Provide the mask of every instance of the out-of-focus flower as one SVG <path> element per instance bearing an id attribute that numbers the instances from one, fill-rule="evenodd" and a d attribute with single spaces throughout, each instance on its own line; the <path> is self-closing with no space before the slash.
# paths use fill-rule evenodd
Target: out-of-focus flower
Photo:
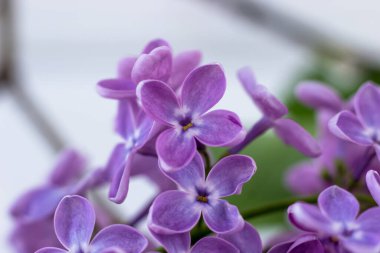
<path id="1" fill-rule="evenodd" d="M 90 253 L 121 252 L 141 253 L 147 246 L 147 239 L 135 229 L 126 225 L 112 225 L 103 229 L 90 241 L 95 225 L 95 212 L 90 202 L 85 198 L 78 196 L 67 196 L 62 199 L 55 212 L 54 223 L 55 232 L 57 237 L 66 250 L 50 247 L 40 249 L 36 253 L 86 252 Z"/>
<path id="2" fill-rule="evenodd" d="M 59 202 L 65 195 L 72 194 L 81 194 L 90 186 L 87 184 L 89 178 L 83 178 L 86 163 L 84 157 L 75 150 L 65 150 L 60 156 L 51 175 L 46 183 L 27 192 L 19 198 L 11 208 L 11 215 L 19 222 L 28 223 L 43 219 L 54 213 L 55 210 Z"/>
<path id="3" fill-rule="evenodd" d="M 158 122 L 168 126 L 169 128 L 160 134 L 156 143 L 156 148 L 161 166 L 166 170 L 173 170 L 181 168 L 190 163 L 196 152 L 197 141 L 209 146 L 226 146 L 231 144 L 241 138 L 244 133 L 239 117 L 235 113 L 224 110 L 217 110 L 207 113 L 205 113 L 220 100 L 225 92 L 226 82 L 223 70 L 219 65 L 211 64 L 213 65 L 205 65 L 195 69 L 188 75 L 183 84 L 179 98 L 169 86 L 162 82 L 158 81 L 146 81 L 139 85 L 138 94 L 144 109 L 152 118 Z"/>
<path id="4" fill-rule="evenodd" d="M 298 202 L 290 206 L 288 210 L 289 220 L 298 228 L 304 231 L 309 232 L 316 233 L 321 239 L 328 238 L 339 243 L 344 248 L 356 252 L 367 253 L 377 252 L 380 248 L 380 208 L 378 207 L 368 209 L 358 217 L 359 209 L 359 204 L 356 198 L 349 192 L 337 186 L 331 186 L 325 190 L 319 195 L 318 202 L 318 207 L 314 205 Z"/>
<path id="5" fill-rule="evenodd" d="M 166 172 L 166 175 L 179 185 L 180 190 L 167 191 L 161 194 L 157 197 L 152 205 L 149 215 L 148 222 L 149 227 L 153 232 L 166 234 L 181 233 L 189 231 L 195 226 L 202 214 L 205 222 L 210 229 L 216 233 L 226 233 L 240 228 L 244 225 L 244 221 L 237 208 L 221 198 L 240 193 L 244 183 L 250 180 L 256 170 L 255 162 L 249 156 L 237 155 L 229 156 L 219 161 L 211 170 L 205 180 L 205 171 L 202 159 L 198 153 L 189 165 L 178 171 L 170 172 Z"/>
<path id="6" fill-rule="evenodd" d="M 268 130 L 273 128 L 280 139 L 285 143 L 295 148 L 306 156 L 315 157 L 319 156 L 321 152 L 318 144 L 310 134 L 300 125 L 291 119 L 283 118 L 288 112 L 287 107 L 267 90 L 263 85 L 258 84 L 249 66 L 238 70 L 238 77 L 243 86 L 263 115 L 262 119 L 255 124 L 247 134 L 246 138 L 239 144 L 229 150 L 232 153 L 237 153 L 256 138 Z"/>

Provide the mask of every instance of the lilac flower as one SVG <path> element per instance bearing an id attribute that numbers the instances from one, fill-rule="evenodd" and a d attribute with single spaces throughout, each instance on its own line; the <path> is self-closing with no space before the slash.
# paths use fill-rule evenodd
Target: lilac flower
<path id="1" fill-rule="evenodd" d="M 379 112 L 380 98 L 380 91 L 373 83 L 365 83 L 358 91 L 354 98 L 354 106 L 355 114 L 349 111 L 343 111 L 339 113 L 333 118 L 331 120 L 329 124 L 330 129 L 334 134 L 340 138 L 362 146 L 373 147 L 379 159 L 380 159 L 380 116 Z"/>
<path id="2" fill-rule="evenodd" d="M 320 110 L 326 110 L 331 111 L 336 113 L 344 108 L 345 104 L 334 89 L 330 88 L 328 85 L 321 83 L 317 81 L 304 81 L 297 86 L 295 92 L 298 99 L 303 103 L 315 109 Z"/>
<path id="3" fill-rule="evenodd" d="M 322 238 L 330 238 L 331 240 L 339 242 L 342 247 L 355 252 L 377 252 L 380 248 L 380 208 L 371 208 L 364 212 L 357 218 L 359 211 L 359 203 L 353 195 L 345 190 L 336 186 L 331 186 L 325 190 L 319 195 L 318 202 L 318 207 L 313 205 L 299 202 L 292 205 L 288 208 L 289 219 L 296 227 L 304 231 L 316 233 Z"/>
<path id="4" fill-rule="evenodd" d="M 54 221 L 55 232 L 57 237 L 61 243 L 67 250 L 51 247 L 43 248 L 37 251 L 37 253 L 44 253 L 75 252 L 98 253 L 125 252 L 138 253 L 143 252 L 147 245 L 147 239 L 135 229 L 126 225 L 112 225 L 103 229 L 90 241 L 95 224 L 95 211 L 88 200 L 79 196 L 66 196 L 59 204 L 56 211 Z"/>
<path id="5" fill-rule="evenodd" d="M 19 198 L 11 208 L 11 214 L 17 221 L 25 223 L 43 219 L 54 213 L 55 210 L 60 200 L 67 194 L 78 194 L 84 191 L 89 186 L 88 183 L 89 178 L 85 178 L 81 179 L 84 172 L 86 161 L 79 153 L 74 150 L 65 150 L 61 155 L 58 160 L 52 173 L 49 178 L 48 182 L 27 192 Z"/>
<path id="6" fill-rule="evenodd" d="M 224 146 L 229 145 L 241 138 L 244 133 L 241 123 L 238 117 L 235 113 L 224 110 L 217 110 L 207 113 L 205 113 L 220 100 L 225 92 L 226 84 L 224 73 L 219 65 L 212 64 L 202 66 L 194 70 L 188 75 L 183 84 L 179 98 L 169 86 L 162 82 L 153 80 L 143 82 L 139 85 L 138 94 L 144 109 L 152 118 L 158 122 L 168 126 L 169 128 L 159 135 L 156 144 L 156 148 L 161 166 L 166 170 L 174 170 L 186 166 L 193 158 L 196 152 L 197 141 L 209 146 Z"/>
<path id="7" fill-rule="evenodd" d="M 239 155 L 235 155 L 224 158 L 217 163 L 212 169 L 205 180 L 205 171 L 202 159 L 198 153 L 189 165 L 178 171 L 166 172 L 166 175 L 179 185 L 180 190 L 173 190 L 162 193 L 156 198 L 151 207 L 148 219 L 149 228 L 154 232 L 166 234 L 181 233 L 189 231 L 195 226 L 202 213 L 205 222 L 210 229 L 216 233 L 227 233 L 242 227 L 244 225 L 244 221 L 237 208 L 221 198 L 240 193 L 244 183 L 250 180 L 256 169 L 256 165 L 251 157 Z"/>
<path id="8" fill-rule="evenodd" d="M 201 52 L 194 50 L 184 51 L 173 58 L 170 46 L 165 40 L 157 39 L 149 42 L 145 47 L 141 54 L 137 57 L 128 57 L 120 61 L 118 68 L 118 78 L 106 79 L 99 82 L 97 86 L 97 90 L 100 95 L 106 98 L 121 100 L 120 99 L 132 99 L 136 97 L 135 89 L 140 81 L 149 79 L 165 81 L 174 89 L 178 89 L 187 75 L 189 73 L 196 67 L 198 66 L 201 60 Z"/>
<path id="9" fill-rule="evenodd" d="M 280 139 L 285 143 L 292 146 L 306 156 L 315 157 L 320 156 L 320 149 L 317 143 L 311 135 L 306 130 L 293 120 L 289 119 L 283 118 L 288 112 L 287 107 L 267 90 L 264 86 L 258 84 L 250 68 L 246 67 L 238 70 L 238 76 L 246 91 L 251 97 L 256 106 L 259 108 L 263 115 L 262 119 L 256 123 L 248 133 L 246 137 L 242 142 L 231 149 L 229 153 L 237 153 L 243 149 L 247 145 L 260 135 L 267 131 L 268 129 L 273 128 Z"/>
<path id="10" fill-rule="evenodd" d="M 294 240 L 289 241 L 277 244 L 268 251 L 268 253 L 321 253 L 325 253 L 325 251 L 323 245 L 320 241 L 315 235 L 307 234 L 305 235 L 300 236 Z"/>

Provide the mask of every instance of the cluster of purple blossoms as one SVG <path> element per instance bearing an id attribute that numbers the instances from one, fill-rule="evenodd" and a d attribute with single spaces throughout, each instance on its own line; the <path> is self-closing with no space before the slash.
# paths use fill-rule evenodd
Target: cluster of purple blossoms
<path id="1" fill-rule="evenodd" d="M 211 110 L 224 96 L 227 83 L 223 68 L 218 64 L 201 65 L 201 52 L 192 50 L 173 55 L 171 46 L 165 40 L 157 39 L 148 43 L 139 55 L 122 59 L 117 67 L 117 77 L 100 81 L 97 86 L 98 93 L 105 98 L 116 100 L 117 108 L 114 130 L 121 140 L 111 151 L 107 163 L 95 169 L 88 168 L 84 158 L 77 151 L 68 150 L 63 153 L 48 180 L 20 197 L 10 211 L 17 225 L 11 236 L 11 242 L 18 253 L 140 253 L 144 252 L 195 253 L 376 253 L 380 252 L 380 197 L 380 176 L 378 172 L 380 152 L 380 91 L 375 84 L 367 83 L 347 102 L 342 100 L 335 91 L 320 83 L 308 81 L 297 86 L 296 95 L 300 101 L 317 111 L 318 141 L 293 119 L 287 118 L 288 108 L 257 81 L 249 67 L 241 68 L 236 75 L 263 116 L 247 131 L 236 113 L 226 110 Z M 296 228 L 295 235 L 273 243 L 265 242 L 264 247 L 259 234 L 249 221 L 257 215 L 284 208 L 283 201 L 276 210 L 276 202 L 266 211 L 260 207 L 248 212 L 241 212 L 238 207 L 230 203 L 227 197 L 241 193 L 244 185 L 250 181 L 257 169 L 255 161 L 249 156 L 237 154 L 270 129 L 285 143 L 311 159 L 294 166 L 286 175 L 286 183 L 296 195 L 307 195 L 288 203 L 288 220 Z M 144 176 L 156 185 L 157 192 L 151 201 L 131 220 L 123 220 L 110 210 L 107 199 L 118 204 L 125 202 L 129 189 L 130 178 Z M 226 147 L 227 151 L 222 157 L 214 157 L 209 147 Z M 102 196 L 98 188 L 107 188 L 108 196 Z M 137 231 L 137 225 L 145 225 L 145 229 Z"/>

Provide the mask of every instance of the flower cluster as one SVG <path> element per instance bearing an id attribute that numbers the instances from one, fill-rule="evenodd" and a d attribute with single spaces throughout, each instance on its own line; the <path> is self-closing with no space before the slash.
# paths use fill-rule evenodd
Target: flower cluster
<path id="1" fill-rule="evenodd" d="M 350 101 L 345 102 L 328 86 L 315 82 L 304 82 L 297 87 L 296 94 L 300 101 L 316 110 L 319 134 L 318 141 L 294 120 L 287 117 L 288 108 L 257 81 L 251 69 L 247 67 L 238 70 L 237 75 L 243 87 L 263 116 L 247 131 L 236 113 L 226 110 L 211 110 L 225 94 L 227 82 L 223 67 L 218 64 L 201 64 L 201 52 L 192 50 L 174 55 L 168 42 L 158 39 L 148 43 L 139 55 L 122 59 L 118 65 L 116 77 L 100 81 L 97 85 L 97 91 L 103 97 L 118 102 L 114 129 L 120 140 L 111 151 L 106 165 L 94 169 L 88 168 L 84 157 L 76 151 L 68 150 L 63 153 L 48 180 L 20 197 L 11 209 L 11 213 L 16 222 L 16 227 L 11 237 L 12 244 L 18 253 L 57 253 L 61 252 L 82 253 L 130 253 L 153 252 L 184 253 L 295 253 L 299 252 L 318 253 L 380 253 L 380 206 L 380 176 L 377 171 L 380 153 L 380 89 L 373 83 L 364 84 Z M 286 183 L 300 201 L 291 201 L 285 206 L 281 203 L 242 212 L 226 198 L 241 193 L 244 185 L 250 181 L 257 169 L 254 159 L 238 153 L 271 128 L 282 142 L 313 159 L 296 165 L 286 175 Z M 125 221 L 113 213 L 98 188 L 105 188 L 109 191 L 106 199 L 118 204 L 125 202 L 129 189 L 129 180 L 135 176 L 144 176 L 156 185 L 157 192 L 152 200 L 131 220 Z M 294 234 L 274 243 L 266 242 L 267 250 L 263 249 L 261 238 L 249 221 L 260 214 L 265 214 L 288 206 L 288 219 L 297 230 Z M 223 147 L 228 150 L 220 157 L 214 156 L 210 147 Z M 142 225 L 147 229 L 137 230 L 137 225 Z"/>

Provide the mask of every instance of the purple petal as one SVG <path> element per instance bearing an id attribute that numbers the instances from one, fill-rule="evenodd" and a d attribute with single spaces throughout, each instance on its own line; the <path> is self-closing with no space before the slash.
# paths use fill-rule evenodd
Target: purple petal
<path id="1" fill-rule="evenodd" d="M 62 249 L 51 247 L 46 247 L 48 248 L 43 248 L 35 252 L 36 253 L 67 253 L 67 251 Z"/>
<path id="2" fill-rule="evenodd" d="M 277 244 L 271 248 L 268 252 L 269 253 L 288 253 L 288 251 L 291 246 L 294 242 L 292 241 L 288 241 L 290 242 L 284 242 Z"/>
<path id="3" fill-rule="evenodd" d="M 115 121 L 115 130 L 122 138 L 126 139 L 130 136 L 133 135 L 138 123 L 136 118 L 139 113 L 142 109 L 138 107 L 137 100 L 133 99 L 122 99 L 124 100 L 119 100 L 118 103 L 117 113 Z"/>
<path id="4" fill-rule="evenodd" d="M 239 250 L 233 245 L 225 240 L 215 237 L 205 237 L 198 241 L 193 247 L 190 252 L 191 253 L 239 253 Z"/>
<path id="5" fill-rule="evenodd" d="M 213 146 L 225 146 L 230 144 L 234 142 L 236 138 L 243 139 L 245 135 L 245 132 L 239 118 L 235 113 L 225 110 L 215 110 L 204 115 L 199 119 L 199 123 L 195 123 L 195 135 L 198 140 L 206 145 Z"/>
<path id="6" fill-rule="evenodd" d="M 201 115 L 207 111 L 217 103 L 223 97 L 226 87 L 226 79 L 223 70 L 220 65 L 214 64 L 204 65 L 193 70 L 186 78 L 183 85 L 181 93 L 182 103 L 184 107 L 189 109 L 194 115 Z"/>
<path id="7" fill-rule="evenodd" d="M 332 232 L 330 221 L 322 214 L 318 207 L 309 204 L 297 202 L 288 208 L 288 214 L 290 222 L 298 228 L 305 231 L 312 232 L 323 232 L 328 234 Z"/>
<path id="8" fill-rule="evenodd" d="M 175 90 L 180 87 L 188 74 L 195 68 L 200 64 L 201 58 L 201 52 L 196 50 L 192 50 L 194 51 L 186 51 L 179 54 L 175 56 L 173 60 L 172 71 L 169 81 L 170 86 Z"/>
<path id="9" fill-rule="evenodd" d="M 345 252 L 376 253 L 380 251 L 379 235 L 370 233 L 371 234 L 364 233 L 360 231 L 356 232 L 358 233 L 353 232 L 355 233 L 350 237 L 346 238 L 341 238 L 341 243 L 347 251 Z"/>
<path id="10" fill-rule="evenodd" d="M 129 181 L 132 168 L 132 162 L 134 154 L 135 153 L 130 153 L 126 159 L 125 163 L 123 163 L 123 167 L 122 167 L 115 173 L 111 183 L 108 197 L 112 201 L 119 204 L 123 202 L 127 196 L 129 188 Z"/>
<path id="11" fill-rule="evenodd" d="M 143 50 L 142 54 L 143 53 L 146 54 L 150 53 L 153 49 L 160 47 L 165 46 L 170 48 L 170 46 L 168 42 L 162 39 L 155 39 L 148 42 L 148 43 Z"/>
<path id="12" fill-rule="evenodd" d="M 375 207 L 368 209 L 365 211 L 358 217 L 357 222 L 358 223 L 360 227 L 360 231 L 363 231 L 367 233 L 373 233 L 379 235 L 380 233 L 380 207 Z"/>
<path id="13" fill-rule="evenodd" d="M 304 252 L 311 253 L 325 253 L 325 249 L 320 241 L 316 236 L 312 235 L 305 235 L 303 236 L 302 236 L 296 240 L 294 242 L 290 247 L 287 252 L 290 253 L 306 253 Z"/>
<path id="14" fill-rule="evenodd" d="M 317 142 L 304 128 L 294 121 L 289 119 L 280 119 L 276 120 L 274 129 L 279 138 L 281 138 L 284 142 L 284 143 L 293 147 L 305 155 L 311 157 L 317 157 L 321 154 L 320 148 Z"/>
<path id="15" fill-rule="evenodd" d="M 201 208 L 196 202 L 194 197 L 182 191 L 173 190 L 162 193 L 156 198 L 151 207 L 148 219 L 149 228 L 155 232 L 155 233 L 172 234 L 188 232 L 195 226 L 199 219 L 201 214 Z"/>
<path id="16" fill-rule="evenodd" d="M 61 186 L 65 186 L 72 183 L 77 181 L 81 177 L 85 170 L 86 166 L 86 158 L 81 154 L 77 151 L 73 149 L 67 149 L 61 153 L 55 166 L 54 170 L 50 176 L 49 181 L 53 184 Z"/>
<path id="17" fill-rule="evenodd" d="M 169 79 L 171 73 L 172 61 L 172 56 L 170 48 L 165 46 L 164 46 L 153 49 L 150 53 L 140 55 L 136 61 L 133 67 L 131 75 L 133 82 L 137 84 L 142 81 L 151 79 L 155 80 L 166 81 Z"/>
<path id="18" fill-rule="evenodd" d="M 318 109 L 326 109 L 334 111 L 338 111 L 344 106 L 339 96 L 335 90 L 325 84 L 315 81 L 306 81 L 299 84 L 296 89 L 296 95 L 299 100 L 303 103 L 313 108 Z"/>
<path id="19" fill-rule="evenodd" d="M 208 189 L 214 197 L 224 197 L 239 193 L 241 192 L 242 187 L 244 183 L 248 182 L 256 171 L 256 166 L 255 162 L 251 157 L 243 155 L 232 155 L 224 158 L 219 161 L 212 169 L 209 174 L 207 178 L 206 183 Z"/>
<path id="20" fill-rule="evenodd" d="M 103 253 L 105 249 L 114 248 L 120 249 L 122 252 L 135 253 L 140 253 L 144 251 L 148 244 L 147 239 L 139 232 L 135 229 L 129 226 L 117 224 L 118 225 L 112 225 L 107 227 L 102 230 L 95 236 L 90 245 L 91 249 L 91 253 Z"/>
<path id="21" fill-rule="evenodd" d="M 132 82 L 127 80 L 121 79 L 107 79 L 105 80 L 99 81 L 97 85 L 97 92 L 103 97 L 111 99 L 118 99 L 135 98 L 136 96 L 136 85 Z"/>
<path id="22" fill-rule="evenodd" d="M 264 115 L 270 118 L 275 119 L 280 118 L 289 112 L 288 111 L 287 107 L 267 90 L 265 86 L 257 84 L 255 77 L 252 71 L 249 67 L 244 67 L 238 71 L 238 77 L 246 91 L 251 97 L 256 105 Z"/>
<path id="23" fill-rule="evenodd" d="M 189 232 L 176 234 L 169 235 L 167 234 L 158 234 L 151 230 L 151 234 L 153 235 L 155 239 L 157 239 L 166 250 L 169 253 L 174 253 L 183 252 L 185 253 L 189 251 L 191 243 L 191 239 L 190 234 Z"/>
<path id="24" fill-rule="evenodd" d="M 39 220 L 44 218 L 54 213 L 57 206 L 61 200 L 66 194 L 67 190 L 60 188 L 56 186 L 46 185 L 48 186 L 43 186 L 30 191 L 25 194 L 18 199 L 11 209 L 11 213 L 13 217 L 20 221 L 25 222 L 29 222 Z"/>
<path id="25" fill-rule="evenodd" d="M 171 179 L 180 187 L 185 190 L 189 192 L 195 192 L 196 186 L 204 185 L 205 179 L 205 170 L 202 158 L 199 153 L 196 153 L 193 159 L 189 164 L 177 171 L 163 172 Z"/>
<path id="26" fill-rule="evenodd" d="M 349 192 L 337 186 L 331 186 L 319 194 L 318 201 L 318 205 L 321 211 L 324 215 L 332 220 L 342 222 L 347 222 L 354 221 L 359 212 L 360 207 L 359 203 L 355 197 Z"/>
<path id="27" fill-rule="evenodd" d="M 380 92 L 377 87 L 373 83 L 368 82 L 361 87 L 356 94 L 354 100 L 354 108 L 360 122 L 365 126 L 380 129 L 380 116 L 379 112 L 380 98 Z"/>
<path id="28" fill-rule="evenodd" d="M 218 238 L 219 237 L 229 242 L 239 249 L 241 253 L 262 253 L 262 243 L 260 237 L 258 233 L 254 228 L 253 226 L 246 222 L 244 226 L 241 230 L 235 231 L 231 233 L 218 235 Z"/>
<path id="29" fill-rule="evenodd" d="M 86 199 L 80 196 L 75 195 L 73 196 L 67 196 L 62 199 L 57 208 L 55 214 L 54 221 L 54 225 L 57 237 L 62 244 L 65 248 L 70 249 L 77 247 L 80 247 L 89 243 L 95 224 L 95 212 L 90 202 Z"/>
<path id="30" fill-rule="evenodd" d="M 137 94 L 141 101 L 143 108 L 148 115 L 159 122 L 168 125 L 174 124 L 172 123 L 176 121 L 176 113 L 179 109 L 179 104 L 175 94 L 173 90 L 168 86 L 164 83 L 159 81 L 153 80 L 145 81 L 139 84 L 137 91 Z"/>
<path id="31" fill-rule="evenodd" d="M 303 195 L 313 194 L 318 193 L 326 187 L 326 183 L 323 179 L 321 175 L 322 171 L 317 165 L 315 161 L 308 161 L 299 163 L 294 166 L 287 172 L 286 177 L 286 185 L 290 188 L 292 192 Z"/>
<path id="32" fill-rule="evenodd" d="M 204 220 L 207 225 L 213 232 L 218 233 L 227 233 L 240 228 L 244 227 L 244 221 L 239 212 L 238 208 L 236 206 L 229 204 L 226 200 L 216 199 L 218 200 L 213 200 L 202 210 Z"/>
<path id="33" fill-rule="evenodd" d="M 196 143 L 194 138 L 178 132 L 174 129 L 169 129 L 161 133 L 157 140 L 156 145 L 157 154 L 159 158 L 161 168 L 167 171 L 175 170 L 183 167 L 189 164 L 193 158 L 196 152 Z"/>
<path id="34" fill-rule="evenodd" d="M 137 59 L 137 57 L 127 57 L 119 61 L 118 68 L 118 78 L 121 79 L 123 79 L 132 82 L 131 75 L 132 69 Z"/>
<path id="35" fill-rule="evenodd" d="M 127 151 L 125 147 L 124 143 L 120 143 L 115 146 L 105 167 L 106 174 L 108 178 L 108 180 L 112 180 L 112 179 L 119 170 L 121 170 L 125 162 L 127 155 Z"/>
<path id="36" fill-rule="evenodd" d="M 357 118 L 354 114 L 348 111 L 342 111 L 332 118 L 329 122 L 329 127 L 330 131 L 340 138 L 360 145 L 365 145 L 367 146 L 372 144 L 373 142 L 370 137 L 366 133 L 366 131 L 361 124 Z"/>
<path id="37" fill-rule="evenodd" d="M 367 172 L 366 178 L 366 182 L 368 189 L 369 190 L 371 194 L 373 199 L 375 200 L 378 205 L 380 205 L 380 177 L 379 173 L 373 170 L 371 170 Z"/>

